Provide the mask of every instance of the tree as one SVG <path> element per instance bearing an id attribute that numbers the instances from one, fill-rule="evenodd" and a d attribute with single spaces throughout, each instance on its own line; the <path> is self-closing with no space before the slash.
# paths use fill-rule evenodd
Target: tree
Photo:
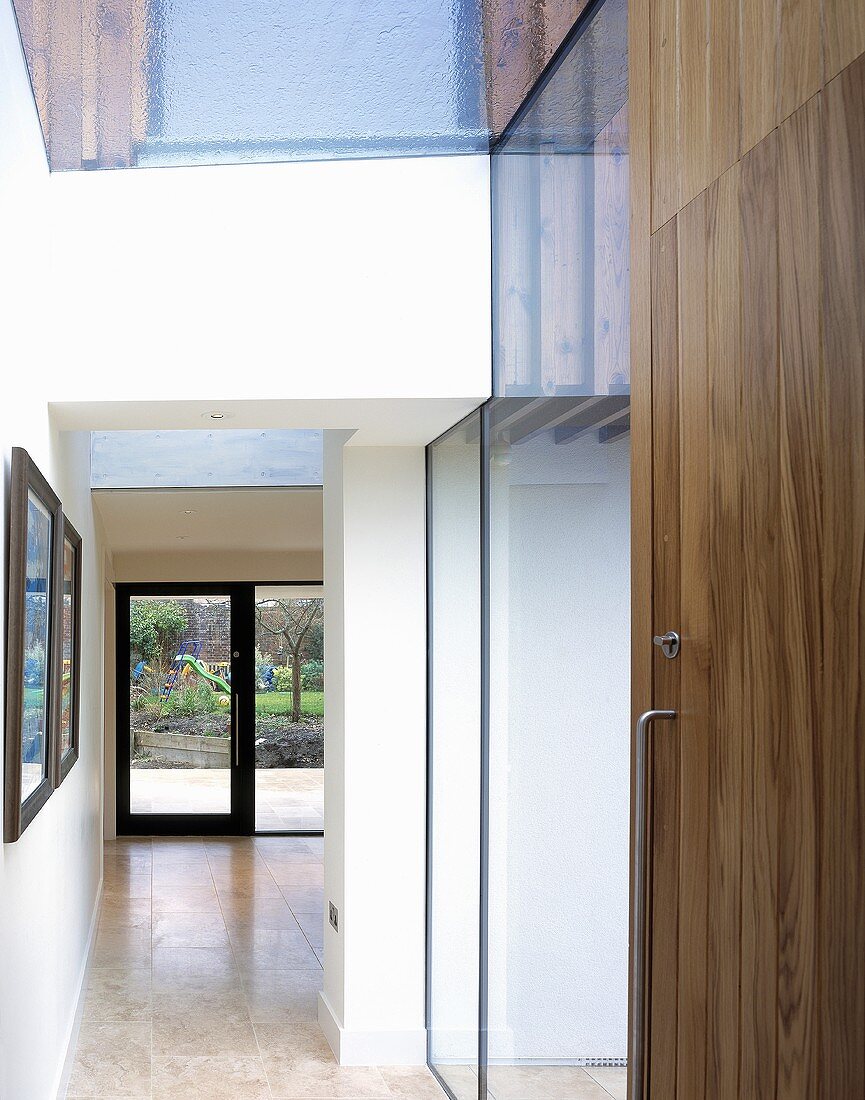
<path id="1" fill-rule="evenodd" d="M 130 609 L 130 647 L 133 652 L 140 654 L 145 661 L 162 662 L 169 648 L 175 652 L 181 634 L 187 625 L 187 614 L 183 607 L 174 601 L 132 599 Z"/>
<path id="2" fill-rule="evenodd" d="M 308 651 L 314 636 L 314 629 L 323 625 L 323 600 L 319 598 L 298 598 L 286 600 L 273 600 L 256 604 L 256 617 L 261 628 L 269 634 L 282 638 L 291 657 L 292 683 L 292 701 L 291 720 L 299 723 L 301 715 L 301 666 L 309 655 Z"/>

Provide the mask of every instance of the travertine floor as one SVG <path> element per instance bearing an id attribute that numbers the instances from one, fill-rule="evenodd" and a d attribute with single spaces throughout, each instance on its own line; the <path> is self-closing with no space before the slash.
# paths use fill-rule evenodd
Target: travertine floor
<path id="1" fill-rule="evenodd" d="M 228 813 L 230 808 L 230 769 L 210 769 L 133 769 L 131 773 L 130 801 L 132 813 Z M 323 830 L 324 769 L 257 769 L 255 774 L 256 796 L 256 829 L 262 831 Z"/>
<path id="2" fill-rule="evenodd" d="M 491 1100 L 626 1100 L 626 1069 L 616 1067 L 588 1068 L 560 1065 L 521 1065 L 491 1065 L 488 1074 L 488 1094 Z M 478 1084 L 475 1070 L 471 1067 L 451 1064 L 437 1067 L 457 1100 L 476 1100 Z"/>
<path id="3" fill-rule="evenodd" d="M 317 1024 L 317 994 L 322 982 L 323 892 L 322 841 L 318 838 L 258 838 L 250 839 L 197 838 L 122 840 L 106 844 L 104 900 L 77 1046 L 66 1091 L 69 1098 L 176 1100 L 439 1100 L 444 1094 L 426 1069 L 338 1067 Z"/>

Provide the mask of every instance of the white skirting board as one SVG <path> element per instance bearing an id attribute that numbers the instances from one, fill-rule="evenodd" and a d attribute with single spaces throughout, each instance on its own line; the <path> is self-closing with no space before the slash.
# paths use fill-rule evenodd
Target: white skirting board
<path id="1" fill-rule="evenodd" d="M 318 1020 L 324 1034 L 339 1064 L 349 1066 L 422 1066 L 426 1064 L 426 1031 L 422 1028 L 406 1031 L 351 1031 L 343 1028 L 325 994 L 321 992 L 319 996 Z"/>
<path id="2" fill-rule="evenodd" d="M 59 1068 L 54 1095 L 60 1100 L 64 1097 L 71 1072 L 80 1028 L 84 1005 L 88 972 L 90 968 L 99 920 L 103 894 L 103 879 L 100 879 L 92 916 L 84 958 L 81 965 L 77 988 L 75 1007 L 68 1027 L 63 1061 Z"/>

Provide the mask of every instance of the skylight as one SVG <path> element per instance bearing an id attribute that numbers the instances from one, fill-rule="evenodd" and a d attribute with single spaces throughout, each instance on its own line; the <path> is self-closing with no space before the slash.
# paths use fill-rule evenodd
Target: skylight
<path id="1" fill-rule="evenodd" d="M 214 430 L 116 431 L 91 433 L 91 489 L 172 488 L 209 488 L 320 486 L 322 482 L 322 432 L 318 430 L 269 430 L 218 429 Z"/>

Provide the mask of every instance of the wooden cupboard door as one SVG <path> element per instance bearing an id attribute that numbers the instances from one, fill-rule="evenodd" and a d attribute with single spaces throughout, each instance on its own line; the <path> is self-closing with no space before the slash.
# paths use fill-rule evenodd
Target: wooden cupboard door
<path id="1" fill-rule="evenodd" d="M 679 715 L 654 730 L 651 786 L 646 1096 L 658 1100 L 829 1100 L 865 1097 L 865 722 L 865 247 L 865 63 L 863 56 L 795 111 L 651 235 L 652 621 L 654 634 L 677 630 L 682 649 L 673 661 L 653 652 L 653 705 Z"/>

